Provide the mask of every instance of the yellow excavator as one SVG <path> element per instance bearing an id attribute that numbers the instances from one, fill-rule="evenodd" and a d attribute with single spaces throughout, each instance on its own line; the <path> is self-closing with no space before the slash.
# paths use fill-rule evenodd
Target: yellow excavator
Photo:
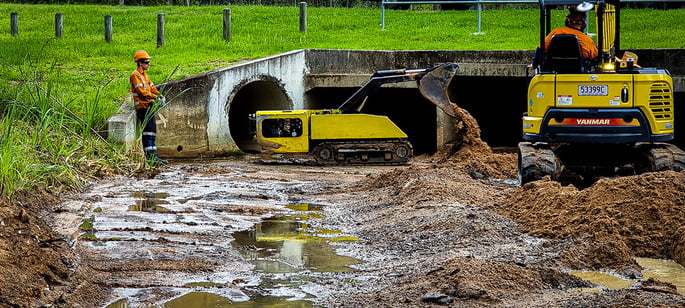
<path id="1" fill-rule="evenodd" d="M 536 56 L 536 74 L 529 83 L 527 109 L 523 116 L 523 140 L 518 147 L 518 172 L 521 185 L 547 176 L 564 184 L 590 184 L 600 177 L 627 175 L 655 171 L 685 169 L 685 152 L 668 142 L 674 139 L 674 96 L 672 79 L 667 69 L 639 67 L 637 54 L 620 50 L 620 0 L 540 0 L 540 46 L 545 46 L 545 37 L 551 30 L 552 13 L 564 9 L 589 14 L 594 13 L 599 56 L 589 61 L 583 59 L 576 36 L 570 35 L 557 35 L 552 38 L 547 51 L 539 47 Z"/>
<path id="2" fill-rule="evenodd" d="M 411 81 L 415 81 L 421 94 L 428 100 L 449 115 L 455 117 L 455 112 L 447 94 L 447 88 L 459 66 L 453 63 L 446 63 L 427 69 L 412 69 L 384 70 L 375 72 L 367 82 L 336 109 L 257 111 L 253 116 L 256 141 L 265 150 L 270 150 L 276 153 L 310 153 L 318 163 L 326 165 L 341 164 L 405 164 L 413 155 L 413 149 L 406 133 L 386 116 L 361 113 L 369 95 L 385 84 Z"/>

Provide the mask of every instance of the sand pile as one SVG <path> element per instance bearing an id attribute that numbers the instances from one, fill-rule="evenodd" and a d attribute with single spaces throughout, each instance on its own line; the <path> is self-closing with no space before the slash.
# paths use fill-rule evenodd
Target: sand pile
<path id="1" fill-rule="evenodd" d="M 534 182 L 525 185 L 508 199 L 508 205 L 500 211 L 518 222 L 524 231 L 539 237 L 564 239 L 573 238 L 578 245 L 564 253 L 563 261 L 573 267 L 610 268 L 619 269 L 626 266 L 635 267 L 633 256 L 644 257 L 680 259 L 683 264 L 683 229 L 685 222 L 685 173 L 678 173 L 670 171 L 611 179 L 602 179 L 583 191 L 571 186 L 562 187 L 558 182 L 544 181 Z"/>

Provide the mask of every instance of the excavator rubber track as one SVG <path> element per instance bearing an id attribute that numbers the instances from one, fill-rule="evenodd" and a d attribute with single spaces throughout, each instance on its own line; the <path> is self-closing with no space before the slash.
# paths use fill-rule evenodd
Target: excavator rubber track
<path id="1" fill-rule="evenodd" d="M 552 180 L 581 187 L 589 185 L 599 178 L 604 177 L 623 176 L 651 172 L 667 171 L 671 170 L 677 172 L 685 170 L 685 151 L 672 144 L 662 142 L 629 144 L 614 146 L 600 144 L 583 147 L 572 147 L 554 146 L 544 143 L 520 142 L 519 147 L 519 178 L 521 185 L 530 182 L 543 179 L 546 175 Z M 594 157 L 589 160 L 581 160 L 580 157 L 590 157 Z M 589 155 L 594 152 L 595 156 Z"/>
<path id="2" fill-rule="evenodd" d="M 381 141 L 373 140 L 356 140 L 354 141 L 332 141 L 322 142 L 316 145 L 312 152 L 315 159 L 319 164 L 326 165 L 399 165 L 406 164 L 413 156 L 413 149 L 411 144 L 406 140 L 385 140 Z"/>
<path id="3" fill-rule="evenodd" d="M 521 185 L 530 182 L 543 179 L 546 176 L 550 176 L 550 180 L 556 180 L 560 172 L 560 165 L 550 145 L 545 143 L 520 142 L 518 146 L 518 160 L 519 164 L 518 168 L 519 172 L 519 181 Z"/>
<path id="4" fill-rule="evenodd" d="M 677 172 L 685 170 L 685 151 L 672 144 L 664 143 L 639 143 L 635 146 L 645 159 L 645 163 L 640 167 L 640 171 L 645 172 L 652 172 L 672 170 Z"/>

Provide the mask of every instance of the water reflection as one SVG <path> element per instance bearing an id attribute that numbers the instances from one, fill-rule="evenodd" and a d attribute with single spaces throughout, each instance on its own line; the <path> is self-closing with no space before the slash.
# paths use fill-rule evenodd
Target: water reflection
<path id="1" fill-rule="evenodd" d="M 140 200 L 136 200 L 136 204 L 129 206 L 128 211 L 135 211 L 155 213 L 167 213 L 171 212 L 171 211 L 159 205 L 168 204 L 170 203 L 165 199 L 170 195 L 167 193 L 158 193 L 146 192 L 138 191 L 140 192 L 135 192 L 130 196 L 137 198 L 143 198 Z"/>
<path id="2" fill-rule="evenodd" d="M 679 294 L 685 294 L 685 267 L 671 260 L 665 260 L 645 258 L 635 258 L 639 265 L 645 268 L 643 272 L 643 279 L 645 280 L 651 278 L 660 281 L 670 283 L 675 285 Z"/>
<path id="3" fill-rule="evenodd" d="M 247 258 L 254 259 L 258 271 L 269 273 L 284 273 L 301 271 L 306 269 L 317 272 L 344 272 L 354 270 L 348 265 L 359 264 L 359 260 L 349 257 L 337 255 L 329 242 L 344 240 L 353 240 L 353 238 L 347 238 L 324 236 L 338 233 L 339 231 L 325 232 L 325 229 L 316 229 L 312 232 L 307 232 L 308 226 L 301 218 L 287 215 L 278 215 L 271 218 L 266 219 L 261 223 L 256 225 L 254 230 L 237 232 L 233 234 L 235 241 L 231 244 L 238 249 L 241 255 Z"/>
<path id="4" fill-rule="evenodd" d="M 273 274 L 278 273 L 296 273 L 304 271 L 321 272 L 345 272 L 355 270 L 348 266 L 362 262 L 356 259 L 336 254 L 331 243 L 345 241 L 357 241 L 354 237 L 343 236 L 341 231 L 322 228 L 312 228 L 307 224 L 307 220 L 324 218 L 322 205 L 307 204 L 287 205 L 289 209 L 297 211 L 294 215 L 278 215 L 265 219 L 250 230 L 232 233 L 234 240 L 231 244 L 242 256 L 251 260 L 255 265 L 257 272 Z M 203 308 L 242 307 L 306 308 L 314 307 L 311 301 L 303 300 L 291 300 L 287 297 L 264 296 L 256 295 L 250 296 L 249 301 L 232 301 L 227 297 L 207 292 L 191 292 L 161 305 L 165 308 L 177 308 L 184 307 Z M 286 275 L 278 279 L 264 277 L 265 281 L 259 287 L 266 289 L 286 289 L 290 287 L 297 288 L 301 283 L 300 275 Z M 157 201 L 166 202 L 162 199 L 154 198 L 160 196 L 142 196 L 143 200 L 135 206 L 141 207 L 129 210 L 150 211 L 160 211 Z M 130 304 L 128 300 L 124 299 L 111 304 L 106 308 L 128 308 Z M 212 288 L 214 284 L 198 282 L 185 285 L 189 287 Z M 291 292 L 291 296 L 297 296 L 301 299 L 303 292 Z M 290 292 L 285 291 L 277 294 L 282 295 Z"/>
<path id="5" fill-rule="evenodd" d="M 591 282 L 595 284 L 603 286 L 609 289 L 621 289 L 630 288 L 638 280 L 624 279 L 608 273 L 595 271 L 571 271 L 570 274 L 580 278 Z"/>
<path id="6" fill-rule="evenodd" d="M 685 267 L 671 260 L 665 260 L 646 258 L 636 258 L 637 263 L 644 268 L 643 273 L 643 281 L 652 278 L 658 281 L 670 283 L 675 285 L 679 294 L 685 294 Z M 607 273 L 594 271 L 571 271 L 570 274 L 591 282 L 598 285 L 603 286 L 609 289 L 621 289 L 630 288 L 637 280 L 624 279 L 620 277 Z"/>
<path id="7" fill-rule="evenodd" d="M 288 300 L 287 298 L 270 296 L 253 296 L 249 302 L 233 302 L 229 299 L 216 294 L 205 292 L 191 292 L 182 296 L 162 304 L 162 308 L 224 308 L 228 307 L 251 308 L 307 308 L 314 307 L 310 301 L 300 300 Z M 106 308 L 127 308 L 131 307 L 127 299 L 123 299 L 111 304 Z"/>

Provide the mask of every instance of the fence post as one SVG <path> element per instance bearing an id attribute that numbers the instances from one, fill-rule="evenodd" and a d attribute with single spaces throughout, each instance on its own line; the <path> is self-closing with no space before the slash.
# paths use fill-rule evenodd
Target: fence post
<path id="1" fill-rule="evenodd" d="M 104 18 L 104 33 L 105 41 L 109 43 L 110 42 L 112 41 L 112 16 L 110 15 L 105 15 Z"/>
<path id="2" fill-rule="evenodd" d="M 480 1 L 481 0 L 478 0 L 478 21 L 477 30 L 476 34 L 483 34 L 481 30 L 482 11 L 482 5 Z"/>
<path id="3" fill-rule="evenodd" d="M 230 8 L 224 8 L 223 11 L 223 36 L 224 40 L 229 41 L 230 41 L 231 33 L 231 12 Z"/>
<path id="4" fill-rule="evenodd" d="M 162 13 L 158 13 L 157 18 L 157 47 L 160 47 L 164 45 L 164 22 L 165 24 L 164 18 L 164 14 Z"/>
<path id="5" fill-rule="evenodd" d="M 307 22 L 307 3 L 305 2 L 300 2 L 300 13 L 299 24 L 300 32 L 306 32 Z"/>
<path id="6" fill-rule="evenodd" d="M 18 13 L 16 12 L 12 12 L 10 15 L 11 31 L 11 35 L 14 36 L 18 36 Z"/>
<path id="7" fill-rule="evenodd" d="M 381 0 L 381 29 L 384 30 L 385 30 L 385 0 Z"/>
<path id="8" fill-rule="evenodd" d="M 62 38 L 63 26 L 63 16 L 61 12 L 57 12 L 55 16 L 55 37 L 58 38 Z"/>

